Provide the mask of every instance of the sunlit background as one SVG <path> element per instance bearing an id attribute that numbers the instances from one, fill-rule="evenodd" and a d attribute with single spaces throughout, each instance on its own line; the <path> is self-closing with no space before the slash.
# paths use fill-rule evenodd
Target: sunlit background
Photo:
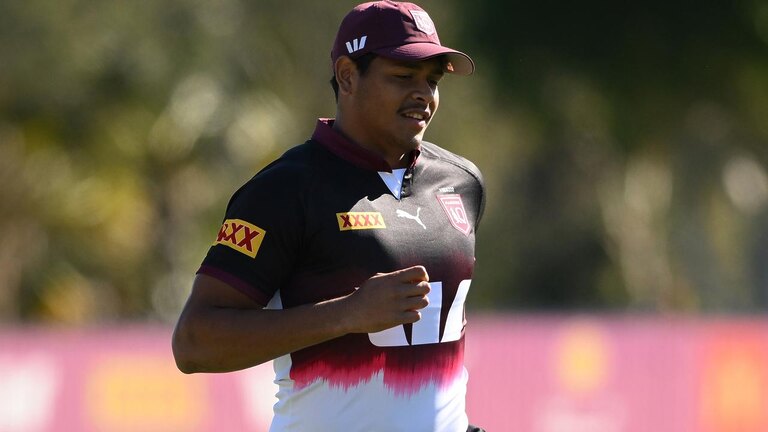
<path id="1" fill-rule="evenodd" d="M 768 2 L 764 0 L 669 2 L 436 0 L 418 2 L 432 15 L 443 43 L 471 54 L 478 66 L 472 78 L 448 77 L 441 82 L 441 106 L 426 138 L 473 160 L 484 172 L 488 194 L 486 213 L 478 234 L 477 266 L 468 300 L 469 418 L 493 432 L 768 431 L 768 196 Z M 148 2 L 72 0 L 0 0 L 0 431 L 137 430 L 158 431 L 265 430 L 274 392 L 269 364 L 235 374 L 186 376 L 173 369 L 169 336 L 201 260 L 216 235 L 230 194 L 263 166 L 310 135 L 317 117 L 331 117 L 336 111 L 330 86 L 330 49 L 339 21 L 356 1 L 312 2 L 217 0 L 167 0 Z"/>

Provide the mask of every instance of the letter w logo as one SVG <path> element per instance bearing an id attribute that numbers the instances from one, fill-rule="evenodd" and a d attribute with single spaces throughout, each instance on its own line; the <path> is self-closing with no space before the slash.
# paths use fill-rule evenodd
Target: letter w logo
<path id="1" fill-rule="evenodd" d="M 346 46 L 349 53 L 351 54 L 364 48 L 366 42 L 367 36 L 363 36 L 359 39 L 354 39 L 350 42 L 346 42 Z"/>

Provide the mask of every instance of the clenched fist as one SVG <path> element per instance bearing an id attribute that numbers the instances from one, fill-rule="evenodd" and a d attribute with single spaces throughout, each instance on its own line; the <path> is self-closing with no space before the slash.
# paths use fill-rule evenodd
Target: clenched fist
<path id="1" fill-rule="evenodd" d="M 421 317 L 419 310 L 425 308 L 428 304 L 427 294 L 430 292 L 429 279 L 426 269 L 422 266 L 415 266 L 388 273 L 378 273 L 367 280 L 354 292 L 348 295 L 344 300 L 347 305 L 346 322 L 351 333 L 373 333 L 393 327 L 397 325 L 417 322 Z"/>

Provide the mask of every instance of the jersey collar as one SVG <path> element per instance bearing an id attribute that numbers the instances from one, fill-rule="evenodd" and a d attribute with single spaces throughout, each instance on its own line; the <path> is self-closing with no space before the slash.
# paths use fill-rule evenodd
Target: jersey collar
<path id="1" fill-rule="evenodd" d="M 330 151 L 339 157 L 361 168 L 377 171 L 392 172 L 392 168 L 387 161 L 377 154 L 355 143 L 332 128 L 335 119 L 321 118 L 317 121 L 315 130 L 312 136 L 312 140 L 317 141 Z M 416 149 L 411 152 L 410 159 L 411 159 L 410 168 L 413 168 L 420 153 L 420 149 Z"/>

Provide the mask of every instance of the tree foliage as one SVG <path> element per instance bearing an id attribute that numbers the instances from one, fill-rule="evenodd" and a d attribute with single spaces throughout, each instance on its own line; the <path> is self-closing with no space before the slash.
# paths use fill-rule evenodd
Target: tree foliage
<path id="1" fill-rule="evenodd" d="M 768 282 L 765 277 L 766 249 L 763 241 L 766 234 L 766 179 L 768 115 L 768 4 L 760 1 L 675 3 L 655 1 L 637 3 L 596 0 L 576 3 L 544 2 L 501 2 L 486 0 L 465 5 L 466 26 L 462 34 L 491 70 L 496 109 L 524 114 L 528 141 L 519 155 L 522 167 L 504 178 L 513 210 L 518 216 L 510 238 L 499 239 L 490 258 L 495 268 L 512 267 L 514 271 L 494 273 L 497 287 L 513 287 L 513 304 L 536 307 L 601 307 L 661 310 L 751 310 L 764 303 Z"/>
<path id="2" fill-rule="evenodd" d="M 448 77 L 441 86 L 441 109 L 426 137 L 475 161 L 485 174 L 490 198 L 479 235 L 478 266 L 470 306 L 488 308 L 745 311 L 768 303 L 768 177 L 765 170 L 768 159 L 768 3 L 757 1 L 688 3 L 534 2 L 465 1 L 422 1 L 436 22 L 443 42 L 472 54 L 479 68 L 471 79 Z M 123 319 L 174 319 L 187 293 L 196 269 L 217 230 L 229 195 L 258 169 L 310 135 L 316 117 L 333 117 L 329 51 L 338 23 L 354 2 L 313 3 L 174 0 L 151 2 L 40 1 L 0 2 L 0 271 L 0 315 L 12 320 L 84 323 Z"/>

